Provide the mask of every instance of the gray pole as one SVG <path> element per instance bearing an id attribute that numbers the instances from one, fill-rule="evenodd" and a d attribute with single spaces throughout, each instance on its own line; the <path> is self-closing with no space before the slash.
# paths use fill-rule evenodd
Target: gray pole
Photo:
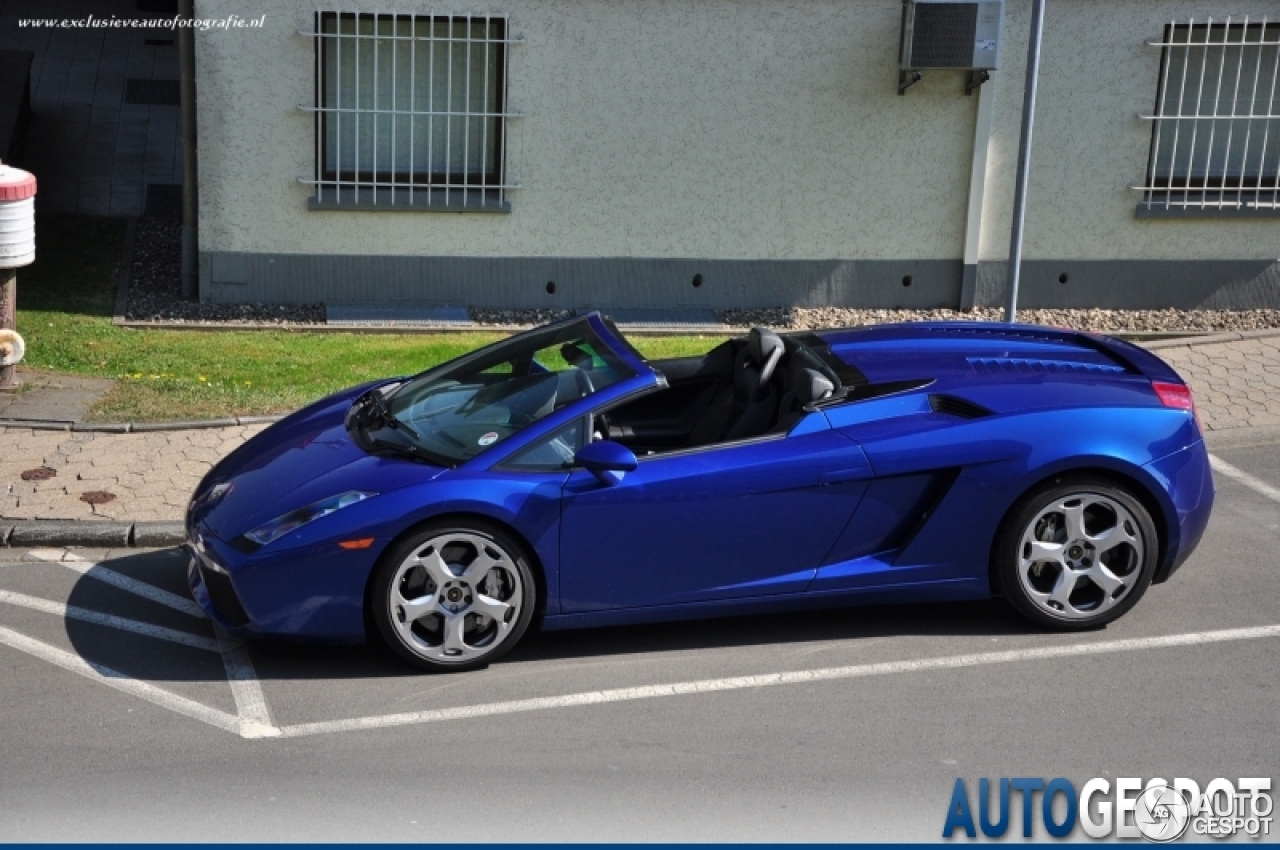
<path id="1" fill-rule="evenodd" d="M 1044 0 L 1032 0 L 1033 6 L 1030 36 L 1029 40 L 1019 154 L 1016 182 L 1009 262 L 1009 290 L 1005 313 L 1005 322 L 1015 322 L 1019 290 L 1028 175 L 1043 28 Z"/>
<path id="2" fill-rule="evenodd" d="M 0 329 L 16 329 L 16 304 L 17 288 L 16 269 L 6 268 L 0 268 Z M 0 366 L 0 389 L 16 389 L 15 366 Z"/>
<path id="3" fill-rule="evenodd" d="M 181 294 L 186 297 L 198 296 L 197 183 L 194 35 L 193 27 L 189 25 L 180 28 L 178 32 L 183 173 L 183 185 Z M 180 17 L 187 21 L 194 19 L 194 0 L 180 0 Z"/>

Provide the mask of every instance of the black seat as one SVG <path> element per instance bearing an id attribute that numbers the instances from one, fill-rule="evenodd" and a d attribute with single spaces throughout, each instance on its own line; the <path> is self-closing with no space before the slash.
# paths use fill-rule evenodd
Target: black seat
<path id="1" fill-rule="evenodd" d="M 774 385 L 774 377 L 786 351 L 782 338 L 768 329 L 757 327 L 751 329 L 746 346 L 735 365 L 734 376 L 734 415 L 723 439 L 727 441 L 746 439 L 768 432 L 777 414 L 779 395 Z"/>
<path id="2" fill-rule="evenodd" d="M 805 367 L 797 361 L 789 371 L 788 388 L 780 403 L 777 423 L 774 430 L 787 432 L 806 415 L 806 406 L 830 397 L 835 391 L 836 387 L 828 377 L 813 369 Z"/>

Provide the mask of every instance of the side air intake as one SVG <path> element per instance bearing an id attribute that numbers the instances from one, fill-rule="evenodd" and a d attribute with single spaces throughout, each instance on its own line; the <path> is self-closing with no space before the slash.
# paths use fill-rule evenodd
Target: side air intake
<path id="1" fill-rule="evenodd" d="M 956 396 L 941 394 L 931 394 L 929 398 L 929 403 L 932 410 L 937 413 L 945 414 L 965 419 L 977 419 L 992 415 L 993 411 L 981 405 Z"/>

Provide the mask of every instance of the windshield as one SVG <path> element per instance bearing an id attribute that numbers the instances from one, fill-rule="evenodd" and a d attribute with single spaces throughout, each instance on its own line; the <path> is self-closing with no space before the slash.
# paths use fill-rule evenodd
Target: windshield
<path id="1" fill-rule="evenodd" d="M 584 320 L 523 334 L 411 379 L 393 392 L 386 400 L 387 412 L 396 420 L 389 427 L 400 430 L 425 453 L 454 462 L 466 461 L 566 405 L 633 375 L 634 371 L 624 364 L 601 340 Z"/>

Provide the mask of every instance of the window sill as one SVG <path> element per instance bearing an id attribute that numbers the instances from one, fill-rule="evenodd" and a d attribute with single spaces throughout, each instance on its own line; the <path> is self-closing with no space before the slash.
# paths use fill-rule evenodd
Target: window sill
<path id="1" fill-rule="evenodd" d="M 1157 200 L 1150 206 L 1144 203 L 1138 204 L 1135 210 L 1135 218 L 1142 219 L 1264 219 L 1280 218 L 1280 206 L 1270 207 L 1165 207 Z"/>
<path id="2" fill-rule="evenodd" d="M 411 199 L 408 189 L 378 190 L 375 201 L 374 193 L 367 189 L 345 189 L 340 192 L 327 187 L 321 200 L 314 196 L 308 198 L 308 209 L 313 211 L 478 213 L 507 214 L 511 213 L 511 203 L 505 199 L 500 200 L 495 191 L 469 190 L 464 203 L 462 190 L 450 189 L 447 202 L 443 190 L 414 190 Z"/>

